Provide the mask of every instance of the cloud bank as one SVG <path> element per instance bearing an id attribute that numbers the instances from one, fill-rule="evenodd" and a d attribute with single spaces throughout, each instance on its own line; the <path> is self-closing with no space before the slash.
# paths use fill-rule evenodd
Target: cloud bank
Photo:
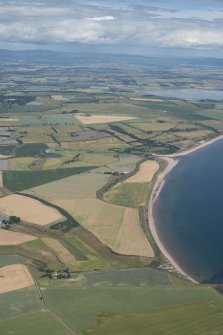
<path id="1" fill-rule="evenodd" d="M 163 2 L 143 1 L 137 3 L 133 1 L 114 1 L 112 6 L 102 1 L 93 1 L 79 2 L 70 0 L 56 1 L 0 1 L 0 47 L 5 44 L 28 45 L 69 45 L 76 44 L 85 45 L 122 47 L 149 48 L 163 47 L 172 48 L 223 48 L 223 10 L 221 2 L 214 2 L 219 4 L 219 8 L 211 7 L 211 1 L 204 2 L 203 8 L 175 8 L 170 1 L 170 6 L 162 6 Z"/>

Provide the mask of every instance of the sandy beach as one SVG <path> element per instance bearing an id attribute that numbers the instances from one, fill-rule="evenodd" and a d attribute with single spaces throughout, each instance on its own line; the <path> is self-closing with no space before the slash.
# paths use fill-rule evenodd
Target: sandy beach
<path id="1" fill-rule="evenodd" d="M 219 140 L 223 139 L 223 135 L 215 138 L 209 141 L 202 143 L 195 147 L 186 151 L 180 153 L 168 155 L 157 155 L 156 157 L 161 158 L 168 162 L 166 169 L 159 175 L 152 191 L 149 203 L 148 212 L 149 225 L 151 233 L 155 241 L 163 255 L 168 259 L 179 274 L 188 279 L 194 283 L 198 283 L 191 277 L 186 274 L 180 266 L 168 252 L 168 251 L 160 239 L 157 232 L 154 218 L 153 213 L 153 208 L 154 204 L 158 197 L 162 189 L 165 182 L 166 177 L 170 172 L 177 164 L 179 160 L 179 158 L 187 155 L 198 150 L 214 143 Z"/>

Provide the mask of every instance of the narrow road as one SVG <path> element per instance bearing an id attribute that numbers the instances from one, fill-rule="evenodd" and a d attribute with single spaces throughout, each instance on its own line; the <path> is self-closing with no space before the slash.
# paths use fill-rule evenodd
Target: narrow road
<path id="1" fill-rule="evenodd" d="M 41 302 L 44 308 L 45 309 L 62 325 L 68 335 L 77 335 L 67 324 L 52 311 L 48 306 L 44 300 L 42 293 L 37 281 L 34 279 L 35 284 L 38 291 L 38 294 Z"/>

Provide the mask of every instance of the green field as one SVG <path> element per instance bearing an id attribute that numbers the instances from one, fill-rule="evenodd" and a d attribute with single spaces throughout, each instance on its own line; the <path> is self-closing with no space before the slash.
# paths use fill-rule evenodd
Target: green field
<path id="1" fill-rule="evenodd" d="M 33 171 L 5 171 L 3 174 L 3 180 L 4 186 L 8 187 L 10 190 L 17 191 L 22 191 L 34 187 L 61 179 L 88 171 L 95 167 L 76 167 L 78 168 L 62 169 L 55 170 Z"/>
<path id="2" fill-rule="evenodd" d="M 182 305 L 167 309 L 163 309 L 158 311 L 148 311 L 148 312 L 126 315 L 102 314 L 97 317 L 95 325 L 93 327 L 89 327 L 84 333 L 86 335 L 134 335 L 140 330 L 140 335 L 146 335 L 150 334 L 155 335 L 176 335 L 180 334 L 185 335 L 191 334 L 204 335 L 223 334 L 223 328 L 222 320 L 223 316 L 223 309 L 213 303 L 205 302 L 206 303 L 201 303 Z"/>
<path id="3" fill-rule="evenodd" d="M 104 200 L 115 205 L 123 206 L 128 207 L 144 205 L 148 194 L 149 192 L 149 184 L 147 183 L 123 183 L 119 185 L 117 185 L 103 195 Z"/>
<path id="4" fill-rule="evenodd" d="M 0 321 L 0 325 L 1 333 L 5 335 L 31 335 L 29 334 L 38 335 L 66 335 L 67 333 L 61 324 L 48 312 L 44 311 L 44 312 L 31 313 L 24 315 L 11 319 Z"/>
<path id="5" fill-rule="evenodd" d="M 201 316 L 205 310 L 204 306 L 211 304 L 218 306 L 215 310 L 220 310 L 223 314 L 223 300 L 221 296 L 212 289 L 207 287 L 181 287 L 177 288 L 173 287 L 167 287 L 153 286 L 149 287 L 136 288 L 132 287 L 128 288 L 124 287 L 114 288 L 84 288 L 80 289 L 70 288 L 58 289 L 50 288 L 42 291 L 47 303 L 65 322 L 76 330 L 78 334 L 83 334 L 89 328 L 94 327 L 96 317 L 102 315 L 107 316 L 111 314 L 116 315 L 126 315 L 130 314 L 134 316 L 135 313 L 157 313 L 157 317 L 164 309 L 164 315 L 168 316 L 172 309 L 177 309 L 181 306 L 199 304 L 202 306 L 198 312 Z M 181 318 L 178 326 L 187 325 L 187 320 L 181 313 Z M 197 320 L 195 315 L 190 316 L 194 323 Z M 170 325 L 166 323 L 166 327 L 173 325 L 173 319 L 170 319 Z M 219 316 L 214 323 L 219 327 Z M 139 327 L 137 315 L 135 320 L 137 328 Z M 113 328 L 116 324 L 116 320 L 113 318 Z M 126 335 L 131 334 L 126 329 Z M 198 322 L 202 322 L 202 316 Z M 149 328 L 146 329 L 149 333 Z"/>
<path id="6" fill-rule="evenodd" d="M 36 287 L 31 287 L 23 289 L 22 289 L 15 291 L 2 294 L 1 293 L 0 306 L 0 320 L 3 320 L 9 318 L 15 317 L 15 316 L 27 313 L 39 311 L 43 309 L 43 307 L 40 301 L 38 293 Z"/>
<path id="7" fill-rule="evenodd" d="M 84 280 L 82 286 L 112 286 L 135 287 L 139 287 L 151 285 L 164 286 L 174 286 L 168 274 L 160 271 L 144 267 L 146 268 L 119 269 L 121 270 L 109 270 L 86 272 L 84 275 Z"/>

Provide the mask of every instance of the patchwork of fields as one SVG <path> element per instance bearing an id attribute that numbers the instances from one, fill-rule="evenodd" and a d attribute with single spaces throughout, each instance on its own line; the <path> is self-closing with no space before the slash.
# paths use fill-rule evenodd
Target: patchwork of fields
<path id="1" fill-rule="evenodd" d="M 176 335 L 183 334 L 212 335 L 223 334 L 223 297 L 215 287 L 207 285 L 194 285 L 176 274 L 160 269 L 160 264 L 170 266 L 160 253 L 151 237 L 148 227 L 147 209 L 148 199 L 157 176 L 165 165 L 157 156 L 188 150 L 199 143 L 221 135 L 223 128 L 223 100 L 166 98 L 150 94 L 155 90 L 202 88 L 222 90 L 222 68 L 217 63 L 209 67 L 199 61 L 196 65 L 185 60 L 170 65 L 164 58 L 159 65 L 156 60 L 132 56 L 81 57 L 73 54 L 63 65 L 60 57 L 53 56 L 29 57 L 20 52 L 20 61 L 3 55 L 0 62 L 1 77 L 0 83 L 0 217 L 2 221 L 11 216 L 20 216 L 21 223 L 11 223 L 0 229 L 0 333 L 7 335 L 134 335 Z M 69 268 L 69 278 L 53 280 L 51 274 L 62 273 L 65 267 Z"/>
<path id="2" fill-rule="evenodd" d="M 97 191 L 107 183 L 108 179 L 100 170 L 95 170 L 91 173 L 77 175 L 54 182 L 45 184 L 41 186 L 27 190 L 24 192 L 37 196 L 66 210 L 82 225 L 90 231 L 114 251 L 123 254 L 130 255 L 134 255 L 146 257 L 153 257 L 153 251 L 149 244 L 140 227 L 138 213 L 137 209 L 130 209 L 123 207 L 111 205 L 97 199 Z M 124 167 L 123 162 L 119 165 Z M 111 168 L 114 168 L 114 163 Z"/>

